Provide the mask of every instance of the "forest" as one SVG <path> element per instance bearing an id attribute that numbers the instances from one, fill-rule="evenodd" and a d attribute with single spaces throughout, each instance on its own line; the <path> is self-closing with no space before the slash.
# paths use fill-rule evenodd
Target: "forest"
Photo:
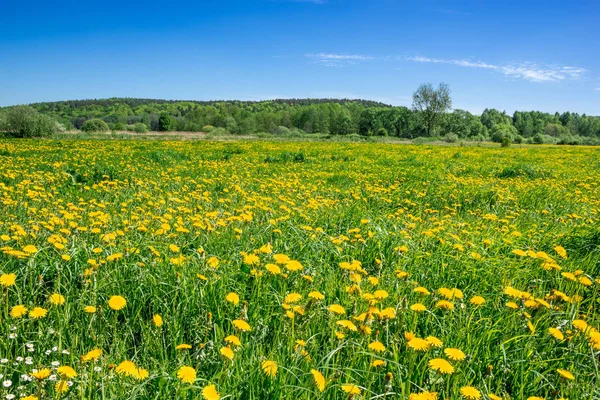
<path id="1" fill-rule="evenodd" d="M 467 111 L 458 109 L 451 110 L 447 103 L 433 115 L 427 108 L 396 106 L 365 100 L 333 99 L 284 99 L 264 101 L 184 101 L 126 98 L 64 101 L 31 104 L 27 107 L 29 114 L 55 119 L 58 130 L 111 131 L 131 130 L 136 132 L 159 131 L 212 132 L 239 135 L 250 135 L 258 133 L 285 135 L 318 133 L 328 135 L 386 136 L 408 139 L 432 138 L 453 142 L 461 140 L 540 144 L 577 144 L 600 145 L 600 117 L 568 112 L 554 114 L 536 111 L 516 111 L 511 115 L 495 109 L 485 109 L 481 115 L 475 115 Z M 11 131 L 1 126 L 11 125 L 7 122 L 14 107 L 0 109 L 0 131 Z"/>

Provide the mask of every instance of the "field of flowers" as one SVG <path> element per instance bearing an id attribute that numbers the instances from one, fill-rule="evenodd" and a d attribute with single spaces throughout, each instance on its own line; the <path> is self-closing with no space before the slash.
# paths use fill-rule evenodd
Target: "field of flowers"
<path id="1" fill-rule="evenodd" d="M 488 148 L 326 143 L 26 140 L 1 140 L 0 155 L 0 398 L 13 399 L 391 399 L 600 399 L 600 150 L 582 147 Z"/>

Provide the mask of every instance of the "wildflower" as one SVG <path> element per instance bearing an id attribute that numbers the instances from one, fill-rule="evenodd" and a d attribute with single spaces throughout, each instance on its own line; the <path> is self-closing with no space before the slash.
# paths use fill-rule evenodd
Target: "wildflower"
<path id="1" fill-rule="evenodd" d="M 176 346 L 176 350 L 187 350 L 192 348 L 192 346 L 188 344 L 184 343 L 183 343 Z"/>
<path id="2" fill-rule="evenodd" d="M 236 319 L 237 320 L 233 320 L 232 323 L 235 328 L 245 332 L 251 331 L 252 329 L 250 325 L 245 321 L 244 320 Z"/>
<path id="3" fill-rule="evenodd" d="M 284 265 L 287 270 L 292 272 L 302 270 L 303 268 L 302 264 L 299 261 L 295 260 L 291 260 L 287 262 Z"/>
<path id="4" fill-rule="evenodd" d="M 239 346 L 241 345 L 241 341 L 240 340 L 237 336 L 233 335 L 230 335 L 224 338 L 224 340 L 225 342 L 235 346 Z"/>
<path id="5" fill-rule="evenodd" d="M 127 303 L 124 297 L 117 295 L 111 297 L 108 302 L 108 306 L 112 309 L 116 311 L 122 310 L 126 305 Z"/>
<path id="6" fill-rule="evenodd" d="M 95 348 L 82 357 L 83 361 L 94 361 L 98 359 L 102 354 L 102 349 L 96 348 Z"/>
<path id="7" fill-rule="evenodd" d="M 412 305 L 411 304 L 410 309 L 413 311 L 418 312 L 422 312 L 427 310 L 427 307 L 420 303 L 417 303 Z"/>
<path id="8" fill-rule="evenodd" d="M 473 296 L 470 300 L 470 304 L 479 306 L 484 304 L 486 302 L 484 298 L 481 296 Z"/>
<path id="9" fill-rule="evenodd" d="M 324 299 L 325 297 L 323 294 L 317 291 L 313 291 L 308 294 L 308 297 L 314 300 L 319 301 Z"/>
<path id="10" fill-rule="evenodd" d="M 46 309 L 39 307 L 34 307 L 33 309 L 29 311 L 29 315 L 31 318 L 38 319 L 42 318 L 46 316 L 48 311 Z"/>
<path id="11" fill-rule="evenodd" d="M 235 293 L 233 292 L 229 292 L 225 298 L 227 301 L 235 305 L 238 305 L 240 300 L 239 296 Z"/>
<path id="12" fill-rule="evenodd" d="M 95 306 L 85 306 L 84 308 L 84 312 L 91 314 L 95 313 L 97 310 Z"/>
<path id="13" fill-rule="evenodd" d="M 441 300 L 436 303 L 436 308 L 447 310 L 453 310 L 454 308 L 454 304 L 449 301 L 445 300 Z"/>
<path id="14" fill-rule="evenodd" d="M 27 307 L 26 307 L 22 305 L 16 305 L 12 307 L 10 311 L 10 316 L 13 318 L 20 318 L 24 316 L 27 312 Z"/>
<path id="15" fill-rule="evenodd" d="M 234 356 L 234 352 L 233 351 L 230 347 L 226 346 L 227 347 L 222 347 L 220 350 L 221 355 L 230 360 L 233 360 Z"/>
<path id="16" fill-rule="evenodd" d="M 375 341 L 371 343 L 368 346 L 369 349 L 379 353 L 382 352 L 384 352 L 386 349 L 384 345 L 380 342 L 379 341 Z"/>
<path id="17" fill-rule="evenodd" d="M 54 305 L 63 305 L 65 302 L 65 298 L 64 296 L 60 294 L 55 293 L 50 296 L 50 302 Z"/>
<path id="18" fill-rule="evenodd" d="M 430 291 L 425 288 L 426 287 L 420 287 L 420 286 L 413 289 L 413 292 L 418 293 L 422 295 L 430 295 Z"/>
<path id="19" fill-rule="evenodd" d="M 437 400 L 438 396 L 437 392 L 430 392 L 427 391 L 419 393 L 411 394 L 410 393 L 409 400 Z"/>
<path id="20" fill-rule="evenodd" d="M 336 314 L 340 315 L 345 314 L 345 308 L 338 304 L 333 304 L 328 307 L 328 309 L 329 311 L 335 314 Z"/>
<path id="21" fill-rule="evenodd" d="M 204 400 L 219 400 L 220 396 L 216 389 L 216 385 L 211 384 L 204 387 L 201 392 L 202 396 Z"/>
<path id="22" fill-rule="evenodd" d="M 76 371 L 71 367 L 69 366 L 62 366 L 58 368 L 57 371 L 60 375 L 66 378 L 75 378 L 77 375 Z"/>
<path id="23" fill-rule="evenodd" d="M 186 383 L 193 384 L 196 378 L 196 371 L 194 368 L 187 366 L 184 366 L 180 367 L 177 373 L 177 377 L 181 380 L 182 383 Z"/>
<path id="24" fill-rule="evenodd" d="M 37 371 L 30 373 L 32 374 L 30 375 L 39 380 L 42 380 L 47 378 L 50 376 L 51 372 L 49 368 L 44 368 Z"/>
<path id="25" fill-rule="evenodd" d="M 453 348 L 447 348 L 443 350 L 447 357 L 454 361 L 461 361 L 465 359 L 466 357 L 465 353 L 460 350 L 461 349 Z"/>
<path id="26" fill-rule="evenodd" d="M 60 393 L 65 393 L 69 390 L 69 386 L 66 381 L 62 380 L 60 380 L 54 385 L 55 392 Z"/>
<path id="27" fill-rule="evenodd" d="M 158 314 L 154 314 L 153 317 L 153 322 L 156 327 L 160 327 L 163 325 L 163 321 L 162 317 Z"/>
<path id="28" fill-rule="evenodd" d="M 273 377 L 276 375 L 278 367 L 277 362 L 273 361 L 266 360 L 262 362 L 261 367 L 266 376 Z"/>
<path id="29" fill-rule="evenodd" d="M 564 259 L 566 259 L 568 258 L 566 250 L 561 246 L 555 246 L 554 249 L 557 254 Z"/>
<path id="30" fill-rule="evenodd" d="M 342 390 L 343 391 L 351 395 L 357 395 L 361 393 L 361 389 L 357 386 L 353 384 L 344 384 L 340 386 Z"/>
<path id="31" fill-rule="evenodd" d="M 134 362 L 129 360 L 126 360 L 122 362 L 115 368 L 116 373 L 127 376 L 132 376 L 136 375 L 138 369 Z"/>
<path id="32" fill-rule="evenodd" d="M 12 273 L 8 274 L 4 274 L 0 275 L 0 285 L 5 287 L 9 287 L 14 285 L 16 281 L 16 274 Z"/>
<path id="33" fill-rule="evenodd" d="M 297 302 L 302 299 L 302 296 L 300 294 L 296 293 L 291 293 L 287 295 L 284 300 L 284 303 L 292 304 Z"/>
<path id="34" fill-rule="evenodd" d="M 460 390 L 461 395 L 466 399 L 471 400 L 477 400 L 481 399 L 481 392 L 477 389 L 471 386 L 463 386 Z"/>
<path id="35" fill-rule="evenodd" d="M 347 320 L 339 320 L 341 321 L 337 321 L 336 324 L 341 326 L 351 331 L 356 332 L 359 330 L 357 328 L 351 321 Z"/>
<path id="36" fill-rule="evenodd" d="M 379 367 L 387 365 L 385 364 L 387 363 L 383 360 L 374 360 L 371 364 L 372 367 Z"/>
<path id="37" fill-rule="evenodd" d="M 274 275 L 279 275 L 281 272 L 281 270 L 279 266 L 275 264 L 266 264 L 264 268 L 268 270 L 267 271 Z"/>
<path id="38" fill-rule="evenodd" d="M 574 380 L 575 378 L 573 374 L 567 370 L 563 369 L 557 369 L 558 374 L 564 378 L 570 380 Z"/>
<path id="39" fill-rule="evenodd" d="M 427 340 L 415 337 L 408 341 L 408 347 L 416 351 L 426 351 L 430 348 L 430 344 Z"/>
<path id="40" fill-rule="evenodd" d="M 430 347 L 435 347 L 439 348 L 443 346 L 443 342 L 439 339 L 437 337 L 431 336 L 429 336 L 424 339 L 432 346 Z"/>
<path id="41" fill-rule="evenodd" d="M 452 374 L 454 371 L 454 367 L 447 361 L 443 359 L 439 358 L 436 358 L 429 361 L 429 367 L 434 370 L 444 374 Z"/>
<path id="42" fill-rule="evenodd" d="M 310 371 L 313 376 L 314 381 L 317 388 L 320 392 L 323 392 L 325 388 L 326 384 L 326 382 L 325 378 L 322 373 L 315 369 L 311 369 L 311 371 Z"/>

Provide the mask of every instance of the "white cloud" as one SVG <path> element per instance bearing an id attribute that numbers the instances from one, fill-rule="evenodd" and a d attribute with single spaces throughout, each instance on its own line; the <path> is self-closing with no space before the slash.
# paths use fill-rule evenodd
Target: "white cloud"
<path id="1" fill-rule="evenodd" d="M 305 54 L 305 56 L 313 60 L 313 62 L 321 64 L 325 66 L 332 67 L 338 67 L 349 64 L 355 64 L 362 61 L 367 61 L 375 59 L 371 56 L 363 55 L 345 54 L 323 53 L 317 53 L 315 54 L 311 53 L 309 54 Z"/>
<path id="2" fill-rule="evenodd" d="M 600 86 L 599 88 L 595 88 L 594 90 L 596 91 L 600 91 Z"/>
<path id="3" fill-rule="evenodd" d="M 510 77 L 523 79 L 535 82 L 557 82 L 565 80 L 576 80 L 581 78 L 587 70 L 579 67 L 551 65 L 539 65 L 534 63 L 524 62 L 513 64 L 498 65 L 485 63 L 485 62 L 460 59 L 442 59 L 419 56 L 406 58 L 410 61 L 424 63 L 430 63 L 449 64 L 463 67 L 487 69 L 496 71 Z"/>

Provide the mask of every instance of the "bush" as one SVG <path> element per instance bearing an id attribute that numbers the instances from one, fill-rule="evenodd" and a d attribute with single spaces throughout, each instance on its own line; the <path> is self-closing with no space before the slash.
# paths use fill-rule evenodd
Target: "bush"
<path id="1" fill-rule="evenodd" d="M 557 143 L 557 139 L 551 136 L 537 133 L 534 137 L 533 135 L 533 143 L 536 144 L 555 144 Z"/>
<path id="2" fill-rule="evenodd" d="M 492 141 L 499 143 L 503 143 L 503 140 L 505 137 L 508 138 L 509 142 L 513 142 L 518 135 L 518 131 L 514 126 L 507 124 L 497 124 L 492 127 L 491 133 L 491 137 Z"/>
<path id="3" fill-rule="evenodd" d="M 201 130 L 202 132 L 209 133 L 215 129 L 214 126 L 210 125 L 206 125 L 201 128 Z"/>
<path id="4" fill-rule="evenodd" d="M 109 131 L 109 127 L 106 122 L 100 119 L 96 118 L 85 121 L 81 128 L 82 131 L 89 132 L 104 132 Z"/>
<path id="5" fill-rule="evenodd" d="M 377 136 L 383 137 L 388 136 L 388 132 L 386 128 L 382 127 L 377 130 Z"/>
<path id="6" fill-rule="evenodd" d="M 287 127 L 283 126 L 278 126 L 275 128 L 273 128 L 271 132 L 276 135 L 290 135 L 291 131 Z"/>
<path id="7" fill-rule="evenodd" d="M 454 134 L 455 133 L 450 133 L 443 137 L 443 140 L 448 143 L 456 143 L 459 139 L 458 135 Z"/>
<path id="8" fill-rule="evenodd" d="M 139 133 L 144 133 L 148 132 L 148 128 L 146 124 L 142 123 L 136 123 L 134 126 L 134 132 Z"/>
<path id="9" fill-rule="evenodd" d="M 50 117 L 39 113 L 31 107 L 24 106 L 10 108 L 6 114 L 2 129 L 14 135 L 14 136 L 23 138 L 28 137 L 41 137 L 53 135 L 57 130 L 58 126 L 56 121 Z"/>
<path id="10" fill-rule="evenodd" d="M 501 140 L 501 147 L 509 147 L 511 143 L 511 141 L 509 137 L 507 136 L 503 136 Z"/>
<path id="11" fill-rule="evenodd" d="M 120 122 L 117 122 L 113 124 L 112 129 L 114 130 L 118 130 L 123 131 L 121 130 L 126 130 L 130 126 L 126 126 L 124 123 Z"/>

